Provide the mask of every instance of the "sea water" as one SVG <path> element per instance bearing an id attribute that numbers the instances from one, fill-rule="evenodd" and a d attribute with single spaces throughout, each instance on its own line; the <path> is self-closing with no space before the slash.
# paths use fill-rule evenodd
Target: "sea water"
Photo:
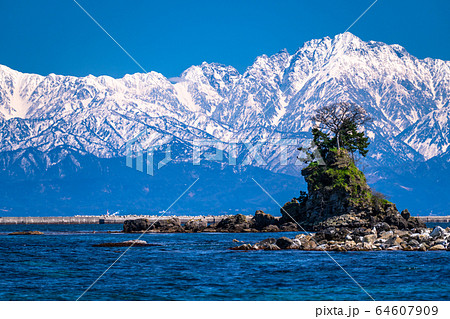
<path id="1" fill-rule="evenodd" d="M 370 298 L 330 257 L 338 263 L 376 300 L 450 300 L 450 252 L 444 251 L 414 252 L 391 251 L 355 252 L 332 252 L 287 250 L 281 251 L 230 251 L 230 247 L 235 246 L 233 239 L 251 243 L 270 237 L 294 236 L 298 233 L 213 233 L 181 234 L 145 234 L 141 239 L 156 245 L 148 247 L 131 247 L 80 300 L 370 300 Z M 104 233 L 121 230 L 121 225 L 0 225 L 0 300 L 76 300 L 125 251 L 126 247 L 115 248 L 93 247 L 94 244 L 136 239 L 140 234 Z M 11 236 L 6 233 L 25 230 L 42 230 L 45 235 Z"/>

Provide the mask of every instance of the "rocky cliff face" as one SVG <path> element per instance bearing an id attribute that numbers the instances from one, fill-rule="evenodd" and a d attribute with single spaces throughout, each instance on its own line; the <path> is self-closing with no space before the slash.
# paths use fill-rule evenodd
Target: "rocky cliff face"
<path id="1" fill-rule="evenodd" d="M 323 229 L 329 227 L 340 227 L 353 228 L 358 227 L 391 229 L 389 228 L 408 229 L 424 227 L 426 226 L 417 219 L 410 216 L 409 212 L 405 211 L 400 214 L 394 204 L 384 199 L 382 195 L 373 192 L 367 184 L 365 176 L 356 166 L 352 159 L 344 149 L 329 152 L 329 156 L 325 160 L 326 165 L 320 165 L 314 162 L 301 171 L 308 185 L 308 193 L 285 204 L 281 210 L 282 221 L 287 222 L 295 220 L 301 224 L 306 229 Z"/>

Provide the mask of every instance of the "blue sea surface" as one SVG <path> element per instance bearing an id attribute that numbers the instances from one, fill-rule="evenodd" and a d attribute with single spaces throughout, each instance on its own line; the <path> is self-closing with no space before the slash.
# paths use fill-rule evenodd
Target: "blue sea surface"
<path id="1" fill-rule="evenodd" d="M 370 300 L 369 296 L 323 251 L 231 251 L 234 239 L 252 243 L 270 237 L 294 237 L 296 233 L 203 233 L 199 234 L 145 234 L 142 239 L 159 246 L 143 247 L 132 247 L 80 300 Z M 140 235 L 104 232 L 121 230 L 121 225 L 0 225 L 0 300 L 76 300 L 127 248 L 111 248 L 91 247 L 95 244 L 136 239 Z M 450 252 L 445 251 L 425 252 L 382 251 L 378 252 L 328 252 L 375 300 L 450 300 Z M 39 230 L 46 234 L 36 236 L 11 236 L 6 233 L 23 230 Z"/>

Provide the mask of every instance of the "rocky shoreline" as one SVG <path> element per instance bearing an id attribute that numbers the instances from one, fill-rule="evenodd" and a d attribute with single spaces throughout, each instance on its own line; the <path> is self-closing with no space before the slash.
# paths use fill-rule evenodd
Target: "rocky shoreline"
<path id="1" fill-rule="evenodd" d="M 292 222 L 285 222 L 280 219 L 273 216 L 262 211 L 257 211 L 251 219 L 241 214 L 226 217 L 219 222 L 212 224 L 208 224 L 205 217 L 200 217 L 194 218 L 182 224 L 179 219 L 175 217 L 154 222 L 144 218 L 124 221 L 123 232 L 128 233 L 156 232 L 163 233 L 187 233 L 210 232 L 248 233 L 251 232 L 278 232 L 299 231 L 300 229 L 296 223 Z"/>
<path id="2" fill-rule="evenodd" d="M 309 233 L 299 224 L 292 222 L 285 222 L 282 218 L 278 218 L 258 210 L 251 219 L 239 214 L 228 217 L 215 224 L 208 225 L 203 218 L 194 218 L 183 225 L 177 218 L 162 220 L 152 223 L 146 219 L 126 220 L 123 227 L 124 233 L 140 233 L 144 232 L 161 233 L 193 233 L 216 232 L 241 233 L 260 232 L 303 232 L 294 238 L 283 237 L 277 238 L 269 238 L 254 244 L 244 243 L 237 241 L 240 245 L 230 248 L 234 250 L 280 250 L 285 249 L 339 251 L 387 251 L 400 250 L 407 251 L 450 250 L 450 228 L 443 229 L 440 225 L 432 229 L 426 228 L 424 224 L 411 216 L 407 210 L 398 213 L 394 206 L 381 222 L 380 217 L 369 219 L 353 214 L 346 214 L 332 217 L 314 226 L 315 232 Z"/>
<path id="3" fill-rule="evenodd" d="M 397 250 L 408 251 L 450 251 L 450 227 L 444 229 L 438 226 L 433 229 L 427 228 L 419 230 L 400 230 L 396 229 L 392 230 L 378 232 L 376 228 L 372 229 L 358 228 L 352 231 L 345 229 L 328 228 L 312 234 L 299 234 L 292 239 L 287 237 L 276 238 L 269 238 L 255 244 L 251 244 L 245 243 L 229 249 L 234 250 L 272 250 L 293 249 L 311 251 L 336 251 L 340 252 L 355 251 L 393 251 Z"/>

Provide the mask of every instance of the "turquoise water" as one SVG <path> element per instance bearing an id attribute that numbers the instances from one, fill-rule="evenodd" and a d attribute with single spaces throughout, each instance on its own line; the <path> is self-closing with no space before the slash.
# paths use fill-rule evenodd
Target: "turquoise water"
<path id="1" fill-rule="evenodd" d="M 296 233 L 272 234 L 234 234 L 206 233 L 202 234 L 145 234 L 142 239 L 158 245 L 150 247 L 133 247 L 83 296 L 82 300 L 368 300 L 370 299 L 324 252 L 286 251 L 230 251 L 234 238 L 251 243 L 270 237 L 292 236 Z M 106 248 L 92 247 L 93 243 L 116 242 L 138 238 L 136 234 L 97 233 L 108 230 L 120 230 L 121 225 L 0 225 L 0 300 L 76 300 L 119 256 L 127 248 Z M 450 252 L 392 252 L 330 252 L 330 254 L 376 300 L 450 300 Z M 20 230 L 39 230 L 46 233 L 41 236 L 9 236 L 5 233 Z"/>

